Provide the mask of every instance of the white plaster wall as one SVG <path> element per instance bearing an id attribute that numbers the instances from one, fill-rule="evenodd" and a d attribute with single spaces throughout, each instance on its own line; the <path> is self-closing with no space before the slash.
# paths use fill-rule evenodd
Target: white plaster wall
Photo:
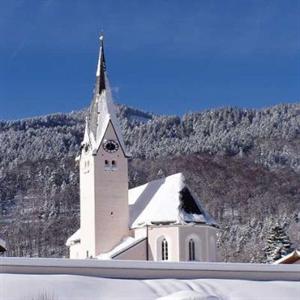
<path id="1" fill-rule="evenodd" d="M 135 238 L 139 238 L 146 237 L 147 235 L 147 226 L 144 227 L 138 228 L 136 228 L 131 230 L 131 232 Z"/>
<path id="2" fill-rule="evenodd" d="M 179 261 L 180 257 L 179 258 L 178 235 L 178 226 L 169 226 L 163 225 L 165 226 L 149 226 L 148 229 L 149 256 L 149 260 L 159 261 L 162 259 L 161 254 L 162 252 L 161 247 L 161 243 L 164 238 L 168 241 L 168 261 Z"/>
<path id="3" fill-rule="evenodd" d="M 123 237 L 129 235 L 129 230 L 128 225 L 129 221 L 128 194 L 128 171 L 127 160 L 120 146 L 117 152 L 113 153 L 107 153 L 101 145 L 96 155 L 92 155 L 90 150 L 86 153 L 83 149 L 80 161 L 80 212 L 81 234 L 81 248 L 79 258 L 86 258 L 87 254 L 93 257 L 109 251 L 121 241 Z M 118 140 L 113 127 L 110 122 L 106 131 L 103 142 L 110 139 Z M 116 163 L 116 168 L 107 168 L 105 165 L 105 159 L 111 163 L 113 159 Z M 70 255 L 75 251 L 71 250 Z"/>
<path id="4" fill-rule="evenodd" d="M 76 243 L 76 244 L 71 245 L 69 249 L 69 255 L 71 259 L 78 259 L 83 258 L 82 249 L 81 244 L 80 243 Z"/>
<path id="5" fill-rule="evenodd" d="M 124 252 L 114 257 L 114 259 L 121 260 L 147 260 L 147 241 L 146 239 L 128 249 Z"/>
<path id="6" fill-rule="evenodd" d="M 179 225 L 179 243 L 180 261 L 188 261 L 189 259 L 188 243 L 191 238 L 195 241 L 195 257 L 196 261 L 201 261 L 212 262 L 216 261 L 216 228 L 203 224 L 189 224 L 185 225 Z"/>
<path id="7" fill-rule="evenodd" d="M 88 256 L 95 256 L 95 212 L 94 214 L 95 208 L 94 170 L 94 157 L 89 149 L 88 153 L 83 150 L 80 159 L 80 216 L 81 238 L 81 245 L 80 258 L 86 258 L 88 254 Z"/>
<path id="8" fill-rule="evenodd" d="M 216 261 L 216 228 L 206 225 L 186 224 L 188 225 L 173 225 L 151 226 L 148 227 L 149 259 L 150 260 L 158 261 L 161 260 L 161 242 L 165 237 L 168 243 L 169 261 L 189 261 L 188 241 L 193 238 L 195 245 L 195 257 L 196 261 Z"/>
<path id="9" fill-rule="evenodd" d="M 107 153 L 101 145 L 95 158 L 95 241 L 95 251 L 96 255 L 110 251 L 113 248 L 122 240 L 122 238 L 129 235 L 129 219 L 128 196 L 128 169 L 127 160 L 120 146 L 116 153 Z M 111 139 L 117 140 L 115 132 L 110 122 L 104 137 L 104 141 Z M 111 163 L 112 159 L 116 161 L 116 169 L 109 169 L 105 167 L 105 160 L 107 160 Z"/>
<path id="10" fill-rule="evenodd" d="M 208 229 L 208 233 L 209 249 L 208 253 L 209 253 L 208 259 L 210 259 L 207 261 L 213 262 L 218 261 L 217 250 L 217 229 L 213 227 L 209 227 Z"/>

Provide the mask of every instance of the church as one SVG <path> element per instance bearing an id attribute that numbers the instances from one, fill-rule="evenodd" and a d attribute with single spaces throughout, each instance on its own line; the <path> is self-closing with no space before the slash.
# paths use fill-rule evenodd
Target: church
<path id="1" fill-rule="evenodd" d="M 66 244 L 69 248 L 70 258 L 75 259 L 89 258 L 127 260 L 176 261 L 216 261 L 217 254 L 216 243 L 217 224 L 204 208 L 201 202 L 186 184 L 184 176 L 180 173 L 155 180 L 128 190 L 128 161 L 130 154 L 126 148 L 117 118 L 107 75 L 104 51 L 103 36 L 100 36 L 100 48 L 96 76 L 96 81 L 93 98 L 86 121 L 84 137 L 81 146 L 81 151 L 78 158 L 80 171 L 80 228 L 67 240 Z"/>

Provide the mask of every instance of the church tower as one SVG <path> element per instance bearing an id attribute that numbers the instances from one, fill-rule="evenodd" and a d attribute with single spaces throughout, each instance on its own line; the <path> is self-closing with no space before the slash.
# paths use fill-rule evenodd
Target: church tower
<path id="1" fill-rule="evenodd" d="M 116 115 L 106 71 L 104 52 L 103 35 L 100 38 L 100 47 L 98 63 L 96 74 L 96 82 L 92 101 L 86 123 L 84 138 L 81 145 L 80 164 L 80 212 L 81 257 L 94 257 L 100 254 L 108 252 L 120 242 L 122 238 L 129 235 L 128 187 L 128 159 L 129 155 L 126 151 L 125 146 Z"/>

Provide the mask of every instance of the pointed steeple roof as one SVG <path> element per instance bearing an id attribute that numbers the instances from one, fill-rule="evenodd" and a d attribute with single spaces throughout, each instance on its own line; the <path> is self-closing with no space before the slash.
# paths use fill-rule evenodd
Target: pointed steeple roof
<path id="1" fill-rule="evenodd" d="M 121 147 L 123 151 L 126 156 L 131 156 L 126 151 L 125 145 L 123 139 L 120 128 L 119 123 L 116 116 L 115 109 L 109 84 L 106 71 L 106 67 L 104 53 L 104 39 L 102 34 L 100 37 L 100 46 L 98 62 L 96 74 L 96 80 L 92 103 L 90 107 L 89 114 L 87 122 L 87 130 L 89 131 L 89 135 L 93 150 L 95 152 L 97 151 L 103 139 L 106 129 L 110 122 L 114 129 Z"/>
<path id="2" fill-rule="evenodd" d="M 105 81 L 105 73 L 106 69 L 104 51 L 104 39 L 102 34 L 99 39 L 101 44 L 99 54 L 97 69 L 96 76 L 96 88 L 95 92 L 99 94 L 106 88 Z"/>

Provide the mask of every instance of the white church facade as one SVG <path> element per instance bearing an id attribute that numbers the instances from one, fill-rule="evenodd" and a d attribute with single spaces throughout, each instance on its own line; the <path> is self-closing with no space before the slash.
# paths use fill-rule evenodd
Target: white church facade
<path id="1" fill-rule="evenodd" d="M 86 258 L 135 260 L 200 261 L 216 261 L 216 238 L 217 226 L 215 222 L 204 209 L 201 203 L 186 184 L 184 176 L 180 173 L 156 180 L 128 190 L 128 160 L 130 156 L 126 149 L 115 111 L 106 71 L 103 42 L 103 36 L 101 42 L 96 77 L 96 83 L 93 98 L 88 115 L 79 158 L 80 178 L 80 228 L 68 239 L 66 244 L 69 248 L 71 258 L 81 259 Z"/>

